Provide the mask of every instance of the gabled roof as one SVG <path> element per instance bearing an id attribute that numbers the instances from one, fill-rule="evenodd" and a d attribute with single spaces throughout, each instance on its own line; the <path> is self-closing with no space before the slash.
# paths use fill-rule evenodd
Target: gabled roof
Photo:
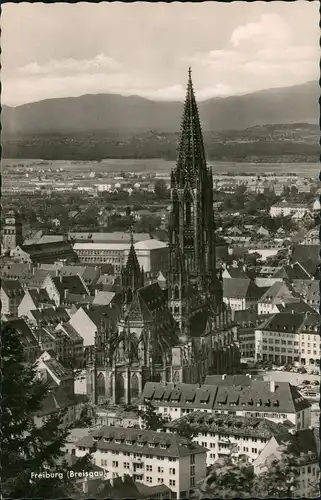
<path id="1" fill-rule="evenodd" d="M 139 453 L 146 455 L 153 455 L 179 458 L 201 453 L 206 453 L 207 449 L 201 446 L 175 434 L 171 434 L 166 432 L 162 432 L 132 428 L 114 427 L 107 426 L 93 432 L 76 443 L 76 446 L 91 448 L 95 445 L 97 450 L 107 450 L 124 452 Z M 140 447 L 137 443 L 141 443 Z"/>
<path id="2" fill-rule="evenodd" d="M 309 260 L 310 260 L 314 263 L 320 263 L 320 250 L 319 245 L 294 245 L 293 247 L 291 259 L 292 262 L 301 262 L 303 263 Z"/>
<path id="3" fill-rule="evenodd" d="M 9 298 L 19 297 L 22 298 L 25 292 L 20 283 L 19 280 L 12 280 L 2 279 L 1 282 L 1 287 L 6 294 Z"/>
<path id="4" fill-rule="evenodd" d="M 82 280 L 78 275 L 71 275 L 65 276 L 53 277 L 52 279 L 62 299 L 64 297 L 65 289 L 69 292 L 81 295 L 88 295 L 88 290 L 86 286 Z"/>
<path id="5" fill-rule="evenodd" d="M 248 279 L 243 279 L 227 278 L 223 278 L 223 297 L 230 299 L 241 299 L 258 300 L 262 295 L 262 291 L 252 280 Z"/>
<path id="6" fill-rule="evenodd" d="M 272 331 L 292 333 L 299 333 L 303 331 L 310 326 L 314 327 L 320 323 L 320 317 L 314 310 L 308 314 L 295 312 L 295 313 L 280 312 L 267 319 L 264 324 L 260 326 L 260 329 L 266 331 Z"/>
<path id="7" fill-rule="evenodd" d="M 68 265 L 61 268 L 59 272 L 60 276 L 72 276 L 77 275 L 81 276 L 85 283 L 91 285 L 97 282 L 99 278 L 102 270 L 98 267 L 92 266 Z"/>
<path id="8" fill-rule="evenodd" d="M 95 296 L 92 301 L 93 304 L 96 305 L 108 305 L 111 303 L 115 296 L 116 295 L 115 292 L 103 291 L 99 291 Z"/>
<path id="9" fill-rule="evenodd" d="M 226 269 L 226 273 L 227 271 L 231 277 L 232 278 L 236 278 L 241 279 L 239 278 L 248 279 L 247 273 L 244 271 L 243 267 L 237 267 L 231 266 Z"/>
<path id="10" fill-rule="evenodd" d="M 320 298 L 320 282 L 316 280 L 294 280 L 292 285 L 294 289 L 304 300 L 309 301 L 313 300 L 316 302 L 321 299 Z"/>
<path id="11" fill-rule="evenodd" d="M 46 289 L 39 288 L 41 289 L 32 289 L 28 290 L 28 292 L 36 307 L 37 308 L 42 304 L 48 304 L 55 305 L 53 300 L 51 300 Z"/>
<path id="12" fill-rule="evenodd" d="M 38 343 L 32 331 L 29 327 L 25 320 L 21 318 L 12 320 L 3 323 L 3 328 L 5 325 L 17 332 L 25 347 L 38 347 Z"/>
<path id="13" fill-rule="evenodd" d="M 289 445 L 289 452 L 298 457 L 302 454 L 311 454 L 311 461 L 315 461 L 319 458 L 320 452 L 320 438 L 316 430 L 318 429 L 312 429 L 308 428 L 308 429 L 299 430 L 294 433 L 284 433 L 276 435 L 275 438 L 280 445 Z"/>
<path id="14" fill-rule="evenodd" d="M 275 282 L 263 295 L 260 299 L 260 303 L 267 303 L 274 304 L 282 302 L 283 299 L 292 297 L 292 294 L 287 286 L 282 282 Z"/>
<path id="15" fill-rule="evenodd" d="M 36 320 L 37 324 L 46 325 L 53 325 L 57 324 L 61 322 L 69 321 L 70 317 L 68 313 L 65 308 L 61 307 L 55 308 L 47 308 L 40 310 L 33 310 L 29 312 L 33 317 Z"/>
<path id="16" fill-rule="evenodd" d="M 179 384 L 169 383 L 159 383 L 147 382 L 144 387 L 142 396 L 141 397 L 141 404 L 144 404 L 145 400 L 155 401 L 158 405 L 177 406 L 187 408 L 198 408 L 200 407 L 208 409 L 212 408 L 214 403 L 217 390 L 216 386 L 204 384 L 205 385 L 178 383 Z"/>
<path id="17" fill-rule="evenodd" d="M 306 279 L 310 279 L 310 274 L 305 270 L 303 266 L 298 263 L 295 263 L 288 266 L 286 266 L 280 269 L 273 274 L 273 277 L 278 278 L 278 277 L 287 279 L 291 281 L 295 280 L 296 279 L 301 279 L 305 280 Z"/>

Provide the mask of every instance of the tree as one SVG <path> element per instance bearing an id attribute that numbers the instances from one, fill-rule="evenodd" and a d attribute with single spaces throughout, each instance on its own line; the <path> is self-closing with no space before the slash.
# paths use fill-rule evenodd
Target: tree
<path id="1" fill-rule="evenodd" d="M 154 190 L 155 194 L 158 199 L 168 199 L 169 195 L 168 190 L 165 183 L 164 179 L 158 179 L 155 181 Z"/>
<path id="2" fill-rule="evenodd" d="M 170 417 L 163 416 L 159 413 L 156 412 L 154 405 L 150 402 L 145 402 L 145 410 L 137 410 L 137 414 L 142 421 L 143 427 L 148 430 L 152 430 L 156 431 L 164 428 L 166 424 L 170 421 Z"/>
<path id="3" fill-rule="evenodd" d="M 203 479 L 193 491 L 191 497 L 192 499 L 213 498 L 252 498 L 252 486 L 254 478 L 253 468 L 251 466 L 246 456 L 242 456 L 233 460 L 231 456 L 228 457 L 218 460 L 211 468 L 209 475 L 204 480 Z"/>
<path id="4" fill-rule="evenodd" d="M 46 419 L 40 426 L 36 425 L 34 416 L 41 409 L 48 392 L 47 385 L 36 379 L 35 365 L 26 365 L 22 344 L 16 331 L 5 324 L 1 328 L 1 345 L 0 349 L 1 371 L 1 464 L 2 468 L 1 475 L 2 498 L 57 498 L 75 493 L 74 483 L 69 480 L 67 473 L 68 467 L 64 459 L 65 453 L 62 449 L 70 429 L 61 427 L 64 412 L 55 413 Z M 51 473 L 63 474 L 63 478 L 55 477 L 39 478 L 33 476 L 47 470 Z M 88 455 L 78 462 L 81 471 L 90 467 L 90 459 Z"/>
<path id="5" fill-rule="evenodd" d="M 273 497 L 274 498 L 293 498 L 295 495 L 295 491 L 299 485 L 298 467 L 306 460 L 306 457 L 298 457 L 291 453 L 290 444 L 286 443 L 278 448 L 279 456 L 277 457 L 273 456 L 266 461 L 266 470 L 257 476 L 254 482 L 253 486 L 256 496 L 263 498 Z"/>

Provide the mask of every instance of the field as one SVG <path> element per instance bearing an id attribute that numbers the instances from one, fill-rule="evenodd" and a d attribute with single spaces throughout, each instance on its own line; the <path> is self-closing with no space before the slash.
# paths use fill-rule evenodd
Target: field
<path id="1" fill-rule="evenodd" d="M 62 168 L 67 171 L 80 172 L 90 172 L 88 171 L 119 173 L 123 172 L 168 174 L 176 163 L 173 161 L 168 161 L 161 159 L 144 159 L 140 160 L 132 159 L 106 159 L 99 161 L 68 161 L 56 160 L 43 162 L 40 160 L 7 159 L 3 158 L 1 162 L 2 167 L 8 167 L 16 165 L 21 165 L 30 166 L 41 162 L 41 165 L 33 165 L 37 170 L 38 168 L 45 169 L 57 169 Z M 207 162 L 212 168 L 214 173 L 221 174 L 229 172 L 234 173 L 253 173 L 260 174 L 267 173 L 290 174 L 296 173 L 299 177 L 311 177 L 318 178 L 320 173 L 320 163 L 294 163 L 290 164 L 278 163 L 246 163 L 230 162 Z"/>

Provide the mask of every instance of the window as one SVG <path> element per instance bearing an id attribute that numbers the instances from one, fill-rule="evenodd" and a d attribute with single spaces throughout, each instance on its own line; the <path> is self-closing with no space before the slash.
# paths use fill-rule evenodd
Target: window
<path id="1" fill-rule="evenodd" d="M 152 466 L 150 465 L 146 465 L 146 471 L 152 472 Z"/>
<path id="2" fill-rule="evenodd" d="M 162 467 L 158 467 L 158 473 L 164 473 L 164 468 Z"/>
<path id="3" fill-rule="evenodd" d="M 195 464 L 195 455 L 191 455 L 190 458 L 190 464 Z"/>
<path id="4" fill-rule="evenodd" d="M 169 481 L 169 485 L 171 486 L 175 486 L 176 485 L 176 481 L 171 479 Z"/>
<path id="5" fill-rule="evenodd" d="M 128 462 L 124 462 L 124 467 L 125 469 L 129 469 L 130 468 L 130 464 Z"/>
<path id="6" fill-rule="evenodd" d="M 194 487 L 195 485 L 195 477 L 191 477 L 190 480 L 190 487 Z"/>
<path id="7" fill-rule="evenodd" d="M 107 460 L 103 459 L 101 461 L 101 465 L 102 467 L 106 467 L 107 465 Z"/>
<path id="8" fill-rule="evenodd" d="M 158 478 L 157 482 L 159 483 L 157 484 L 161 484 L 164 483 L 164 479 L 162 478 Z"/>
<path id="9" fill-rule="evenodd" d="M 175 475 L 176 471 L 175 468 L 170 468 L 169 471 L 169 473 Z"/>
<path id="10" fill-rule="evenodd" d="M 152 483 L 152 477 L 148 476 L 146 478 L 146 482 L 148 483 Z"/>
<path id="11" fill-rule="evenodd" d="M 311 473 L 311 466 L 308 466 L 307 471 L 310 475 Z"/>
<path id="12" fill-rule="evenodd" d="M 193 466 L 195 465 L 191 466 L 190 471 L 190 475 L 193 476 L 195 475 L 195 466 Z M 215 458 L 215 455 L 214 456 Z"/>
<path id="13" fill-rule="evenodd" d="M 113 467 L 118 467 L 118 461 L 113 461 L 112 464 Z"/>
<path id="14" fill-rule="evenodd" d="M 257 453 L 257 448 L 252 448 L 252 453 L 258 454 Z"/>

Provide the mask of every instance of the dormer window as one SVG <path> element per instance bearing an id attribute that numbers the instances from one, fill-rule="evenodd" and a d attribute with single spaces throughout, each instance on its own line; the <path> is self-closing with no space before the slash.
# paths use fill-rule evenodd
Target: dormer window
<path id="1" fill-rule="evenodd" d="M 278 407 L 279 405 L 279 400 L 275 400 L 273 403 L 274 406 Z"/>
<path id="2" fill-rule="evenodd" d="M 149 448 L 155 448 L 155 443 L 151 442 L 149 442 L 148 445 Z"/>
<path id="3" fill-rule="evenodd" d="M 117 438 L 116 438 L 114 442 L 117 444 L 121 444 L 121 439 Z"/>
<path id="4" fill-rule="evenodd" d="M 163 443 L 164 444 L 160 444 L 160 448 L 163 449 L 167 449 L 167 445 Z"/>
<path id="5" fill-rule="evenodd" d="M 138 441 L 137 444 L 137 446 L 142 447 L 143 447 L 144 443 L 142 441 Z"/>
<path id="6" fill-rule="evenodd" d="M 132 445 L 132 441 L 130 440 L 126 440 L 126 445 Z"/>
<path id="7" fill-rule="evenodd" d="M 96 442 L 100 439 L 96 436 L 93 436 L 93 441 Z"/>

